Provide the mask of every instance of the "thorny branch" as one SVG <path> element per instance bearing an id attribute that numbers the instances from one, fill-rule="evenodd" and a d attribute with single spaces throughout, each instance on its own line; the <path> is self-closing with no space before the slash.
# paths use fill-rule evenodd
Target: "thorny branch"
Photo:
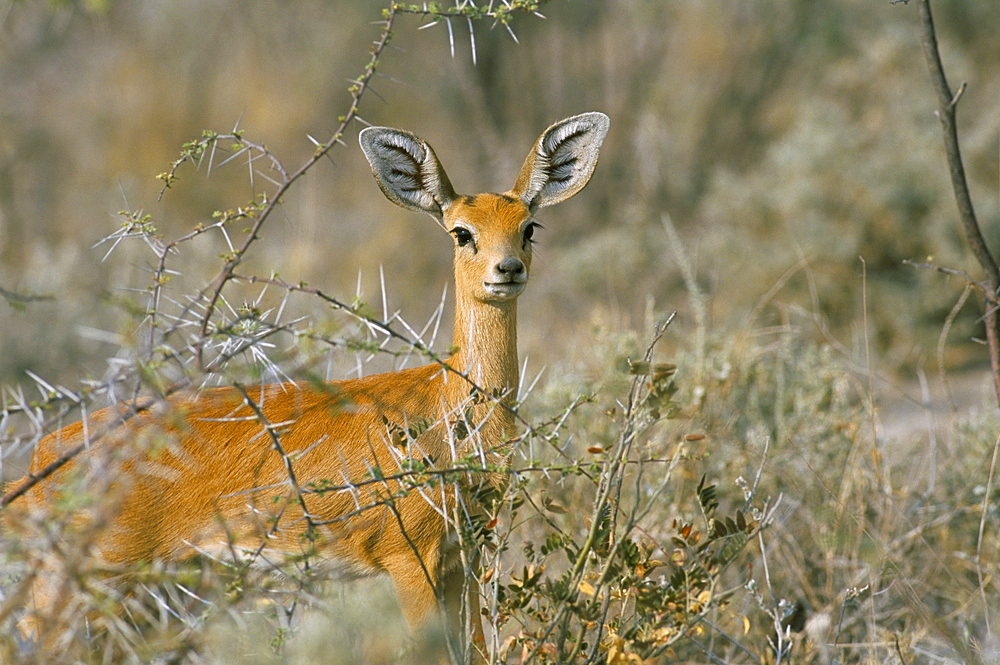
<path id="1" fill-rule="evenodd" d="M 263 426 L 271 442 L 271 446 L 281 458 L 289 484 L 295 496 L 293 501 L 301 508 L 303 517 L 307 525 L 306 534 L 306 542 L 311 544 L 317 536 L 315 519 L 307 507 L 303 490 L 300 484 L 291 458 L 281 442 L 279 430 L 290 423 L 272 423 L 265 415 L 259 403 L 252 398 L 243 385 L 237 383 L 235 387 L 242 397 L 245 403 L 253 412 L 255 417 Z M 280 515 L 274 519 L 269 535 L 274 533 L 278 528 L 280 521 Z M 308 569 L 308 558 L 305 563 Z M 280 508 L 283 513 L 285 507 Z"/>
<path id="2" fill-rule="evenodd" d="M 315 296 L 334 308 L 348 313 L 368 326 L 377 330 L 389 337 L 408 345 L 432 362 L 441 366 L 442 370 L 452 373 L 468 383 L 470 390 L 493 399 L 497 406 L 510 412 L 521 425 L 530 428 L 532 424 L 521 416 L 518 411 L 497 396 L 491 395 L 477 384 L 468 373 L 458 371 L 447 363 L 445 358 L 423 343 L 395 330 L 388 321 L 382 321 L 367 315 L 346 303 L 315 288 L 299 284 L 290 284 L 276 277 L 266 278 L 255 276 L 245 276 L 234 273 L 229 276 L 234 280 L 242 280 L 251 283 L 260 283 L 278 286 L 290 292 L 299 292 Z"/>
<path id="3" fill-rule="evenodd" d="M 177 180 L 176 171 L 184 163 L 201 161 L 207 157 L 211 163 L 221 142 L 232 142 L 237 149 L 222 164 L 244 154 L 256 154 L 250 161 L 264 157 L 281 177 L 276 189 L 268 196 L 262 196 L 260 202 L 221 213 L 214 223 L 197 227 L 181 237 L 165 242 L 153 235 L 147 218 L 135 213 L 123 213 L 127 218 L 122 230 L 109 239 L 116 243 L 128 235 L 141 235 L 153 248 L 157 255 L 157 263 L 154 269 L 146 323 L 149 329 L 149 349 L 164 360 L 178 355 L 164 344 L 156 345 L 163 289 L 168 282 L 168 261 L 181 245 L 213 230 L 225 231 L 227 225 L 236 220 L 254 220 L 242 244 L 231 251 L 218 275 L 175 315 L 175 323 L 160 330 L 159 339 L 166 339 L 190 323 L 194 308 L 204 308 L 199 317 L 199 332 L 189 347 L 194 351 L 198 370 L 208 372 L 212 363 L 204 357 L 206 343 L 218 330 L 212 329 L 212 321 L 227 285 L 235 280 L 276 285 L 290 291 L 309 293 L 351 314 L 390 337 L 405 342 L 447 371 L 457 372 L 430 349 L 393 329 L 389 324 L 363 315 L 354 308 L 316 290 L 286 284 L 275 278 L 245 277 L 235 271 L 257 239 L 264 224 L 290 188 L 337 144 L 343 145 L 343 137 L 350 123 L 356 120 L 364 122 L 359 113 L 361 99 L 370 88 L 380 56 L 390 41 L 398 6 L 394 5 L 385 11 L 385 19 L 362 75 L 350 86 L 351 101 L 337 128 L 326 143 L 317 143 L 313 154 L 297 169 L 290 172 L 262 145 L 249 141 L 237 129 L 229 134 L 206 133 L 201 139 L 186 145 L 184 154 L 172 164 L 168 171 L 158 176 L 164 183 L 164 192 Z M 148 409 L 155 400 L 133 394 L 130 411 L 108 423 L 84 442 L 66 451 L 49 465 L 28 477 L 24 483 L 12 489 L 0 499 L 0 507 L 6 506 L 63 466 L 94 443 L 123 425 L 133 416 Z M 477 388 L 470 377 L 462 375 L 474 390 L 493 399 L 498 407 L 510 410 L 521 424 L 530 429 L 531 425 L 511 406 Z M 189 376 L 161 391 L 161 399 L 193 386 L 193 379 Z M 223 354 L 223 361 L 232 354 Z"/>
<path id="4" fill-rule="evenodd" d="M 446 12 L 393 2 L 383 13 L 380 34 L 371 47 L 371 55 L 361 75 L 350 87 L 351 101 L 337 128 L 325 143 L 314 141 L 315 151 L 298 169 L 289 172 L 264 145 L 247 140 L 237 128 L 227 135 L 207 132 L 198 140 L 187 144 L 180 158 L 171 164 L 168 171 L 157 176 L 164 184 L 161 196 L 177 179 L 176 172 L 185 163 L 201 164 L 207 157 L 211 169 L 219 147 L 230 141 L 235 151 L 216 167 L 247 154 L 252 178 L 255 160 L 263 159 L 278 176 L 278 181 L 263 176 L 276 186 L 274 191 L 245 206 L 217 214 L 218 219 L 211 224 L 200 224 L 187 234 L 167 242 L 158 238 L 147 216 L 130 212 L 122 213 L 126 219 L 122 229 L 106 239 L 115 245 L 127 236 L 141 236 L 157 254 L 145 323 L 149 330 L 148 346 L 153 355 L 145 363 L 174 359 L 186 364 L 176 351 L 156 339 L 165 340 L 193 322 L 192 316 L 198 308 L 198 333 L 187 347 L 194 354 L 197 371 L 209 373 L 213 364 L 223 363 L 240 349 L 206 360 L 204 353 L 212 335 L 227 331 L 213 328 L 213 320 L 227 285 L 236 280 L 279 285 L 287 290 L 311 293 L 340 309 L 348 312 L 390 337 L 404 342 L 433 361 L 442 365 L 443 371 L 456 371 L 432 350 L 391 328 L 389 324 L 365 316 L 352 307 L 314 290 L 291 286 L 274 279 L 240 276 L 235 271 L 259 237 L 261 229 L 291 187 L 337 144 L 343 145 L 344 133 L 353 121 L 365 122 L 359 114 L 361 101 L 370 88 L 381 55 L 391 39 L 394 20 L 398 13 L 407 13 L 445 16 Z M 169 276 L 168 262 L 180 246 L 210 231 L 221 231 L 232 249 L 217 276 L 183 307 L 170 326 L 160 327 L 160 305 Z M 134 416 L 147 410 L 158 400 L 193 386 L 195 382 L 190 374 L 159 391 L 157 398 L 141 397 L 138 392 L 133 394 L 127 411 L 91 434 L 85 442 L 66 451 L 48 466 L 29 476 L 25 481 L 0 498 L 0 509 L 15 500 L 96 442 L 122 426 Z M 504 23 L 516 11 L 534 11 L 547 0 L 531 2 L 517 0 L 495 8 L 491 5 L 472 18 L 493 18 Z M 226 226 L 237 220 L 253 220 L 241 245 L 234 247 L 226 231 Z M 531 430 L 531 425 L 500 397 L 487 395 L 501 408 L 511 410 L 517 420 Z M 470 377 L 462 375 L 472 389 L 478 389 Z M 5 409 L 6 414 L 18 409 Z"/>
<path id="5" fill-rule="evenodd" d="M 498 22 L 505 23 L 517 12 L 528 11 L 540 16 L 538 9 L 551 0 L 504 0 L 499 4 L 491 2 L 485 5 L 477 5 L 471 2 L 465 3 L 457 3 L 453 6 L 447 7 L 441 7 L 435 3 L 409 3 L 397 2 L 392 4 L 392 10 L 396 12 L 428 16 L 435 20 L 441 18 L 458 18 L 479 19 L 492 18 Z"/>
<path id="6" fill-rule="evenodd" d="M 288 174 L 266 149 L 247 141 L 238 133 L 226 135 L 209 134 L 198 143 L 187 146 L 186 154 L 172 165 L 169 172 L 160 176 L 167 189 L 175 179 L 174 172 L 185 161 L 202 159 L 207 149 L 223 139 L 241 142 L 243 152 L 255 150 L 260 154 L 269 156 L 272 164 L 283 177 L 272 196 L 264 200 L 260 208 L 253 213 L 239 209 L 233 214 L 224 214 L 216 224 L 198 227 L 186 235 L 167 243 L 157 240 L 142 228 L 146 221 L 140 218 L 131 219 L 125 230 L 126 235 L 136 226 L 147 241 L 152 238 L 160 259 L 155 272 L 147 324 L 154 329 L 162 287 L 167 281 L 167 259 L 179 245 L 212 229 L 223 228 L 227 222 L 237 218 L 253 217 L 254 221 L 242 245 L 231 253 L 217 277 L 193 299 L 192 303 L 204 304 L 204 312 L 200 321 L 200 337 L 195 349 L 199 368 L 205 369 L 203 341 L 211 334 L 210 323 L 225 287 L 233 278 L 235 270 L 259 235 L 261 228 L 289 188 L 337 144 L 343 144 L 342 138 L 349 124 L 360 117 L 358 112 L 363 95 L 368 90 L 382 52 L 390 40 L 395 11 L 391 8 L 386 12 L 381 31 L 371 50 L 371 56 L 361 77 L 350 86 L 351 100 L 347 113 L 340 118 L 340 124 L 327 142 L 317 146 L 311 157 L 294 172 Z M 148 409 L 155 400 L 148 398 L 133 403 L 127 413 L 109 423 L 82 443 L 66 451 L 50 464 L 27 478 L 0 498 L 0 508 L 5 507 L 77 456 L 96 441 L 114 431 L 135 415 Z M 191 385 L 189 380 L 180 382 L 164 392 L 166 396 Z M 182 322 L 195 305 L 189 303 L 179 317 Z M 164 337 L 177 330 L 176 325 L 164 332 Z"/>
<path id="7" fill-rule="evenodd" d="M 124 413 L 78 444 L 67 450 L 45 467 L 36 472 L 28 474 L 23 482 L 9 491 L 0 498 L 0 510 L 18 498 L 26 493 L 37 484 L 50 476 L 67 463 L 88 448 L 95 442 L 115 431 L 137 415 L 146 411 L 157 401 L 151 398 L 147 398 L 128 405 L 128 409 Z"/>
<path id="8" fill-rule="evenodd" d="M 356 119 L 360 119 L 358 113 L 362 97 L 370 88 L 370 82 L 375 73 L 380 55 L 391 39 L 395 10 L 391 7 L 387 12 L 382 32 L 372 48 L 371 55 L 362 75 L 350 88 L 352 98 L 347 113 L 341 117 L 339 125 L 327 142 L 317 145 L 311 157 L 296 170 L 286 176 L 257 215 L 243 243 L 228 259 L 217 277 L 199 295 L 199 300 L 208 297 L 201 323 L 201 334 L 204 338 L 209 334 L 210 322 L 216 306 L 226 285 L 233 277 L 235 271 L 254 242 L 259 239 L 259 233 L 264 224 L 281 201 L 282 197 L 290 188 L 296 182 L 330 151 L 334 145 L 343 144 L 342 138 L 348 126 Z M 201 347 L 197 350 L 199 366 L 205 367 Z"/>

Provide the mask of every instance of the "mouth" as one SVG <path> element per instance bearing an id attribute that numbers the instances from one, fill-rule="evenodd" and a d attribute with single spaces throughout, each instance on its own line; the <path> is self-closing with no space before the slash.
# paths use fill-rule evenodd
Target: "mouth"
<path id="1" fill-rule="evenodd" d="M 492 297 L 504 299 L 515 297 L 521 293 L 524 289 L 526 284 L 525 282 L 510 281 L 504 282 L 484 282 L 484 286 L 487 293 Z"/>

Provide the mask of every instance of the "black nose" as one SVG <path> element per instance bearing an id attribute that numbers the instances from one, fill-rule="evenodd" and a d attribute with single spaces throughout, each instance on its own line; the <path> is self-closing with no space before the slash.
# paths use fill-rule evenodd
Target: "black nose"
<path id="1" fill-rule="evenodd" d="M 515 276 L 524 272 L 524 265 L 521 260 L 514 258 L 507 258 L 500 263 L 497 267 L 498 273 L 509 276 Z"/>

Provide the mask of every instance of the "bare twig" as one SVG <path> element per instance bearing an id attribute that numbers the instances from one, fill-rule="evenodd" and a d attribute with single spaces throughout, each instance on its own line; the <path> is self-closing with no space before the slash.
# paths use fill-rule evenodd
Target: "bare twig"
<path id="1" fill-rule="evenodd" d="M 994 295 L 988 302 L 995 302 L 995 295 L 1000 288 L 1000 269 L 980 230 L 969 191 L 961 155 L 956 122 L 957 104 L 965 88 L 964 82 L 956 92 L 952 92 L 947 80 L 941 59 L 929 0 L 916 0 L 921 24 L 921 41 L 938 105 L 936 114 L 941 124 L 951 181 L 959 215 L 959 222 L 970 248 L 986 275 L 986 291 Z M 994 388 L 1000 404 L 1000 309 L 987 306 L 984 321 Z"/>
<path id="2" fill-rule="evenodd" d="M 23 294 L 0 287 L 0 296 L 12 305 L 22 305 L 30 302 L 41 301 L 48 301 L 55 300 L 55 296 L 48 294 Z"/>
<path id="3" fill-rule="evenodd" d="M 946 275 L 959 277 L 963 279 L 969 287 L 977 290 L 983 295 L 984 299 L 992 305 L 996 305 L 1000 304 L 1000 297 L 998 297 L 998 293 L 990 289 L 989 285 L 984 282 L 975 280 L 967 271 L 941 266 L 935 264 L 916 262 L 909 260 L 903 260 L 903 264 L 912 266 L 919 269 L 932 270 Z"/>

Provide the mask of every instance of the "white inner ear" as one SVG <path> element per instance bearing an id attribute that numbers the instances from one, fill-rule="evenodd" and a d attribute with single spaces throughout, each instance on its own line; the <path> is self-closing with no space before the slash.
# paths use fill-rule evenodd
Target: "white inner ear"
<path id="1" fill-rule="evenodd" d="M 554 204 L 573 196 L 587 183 L 596 165 L 599 149 L 607 132 L 609 123 L 607 116 L 599 113 L 589 113 L 573 117 L 555 124 L 544 132 L 527 158 L 513 191 L 533 208 Z"/>
<path id="2" fill-rule="evenodd" d="M 580 137 L 575 137 L 567 142 L 567 138 L 574 134 L 578 134 L 583 135 L 592 128 L 590 123 L 575 122 L 571 122 L 563 125 L 550 133 L 546 138 L 543 145 L 545 152 L 551 154 L 558 150 L 564 142 L 568 144 L 562 148 L 572 150 L 572 145 Z"/>
<path id="3" fill-rule="evenodd" d="M 426 143 L 409 133 L 388 128 L 370 128 L 362 131 L 359 138 L 363 149 L 372 167 L 373 173 L 384 194 L 392 201 L 406 208 L 427 212 L 438 218 L 454 199 L 454 193 L 448 179 L 430 147 Z"/>

